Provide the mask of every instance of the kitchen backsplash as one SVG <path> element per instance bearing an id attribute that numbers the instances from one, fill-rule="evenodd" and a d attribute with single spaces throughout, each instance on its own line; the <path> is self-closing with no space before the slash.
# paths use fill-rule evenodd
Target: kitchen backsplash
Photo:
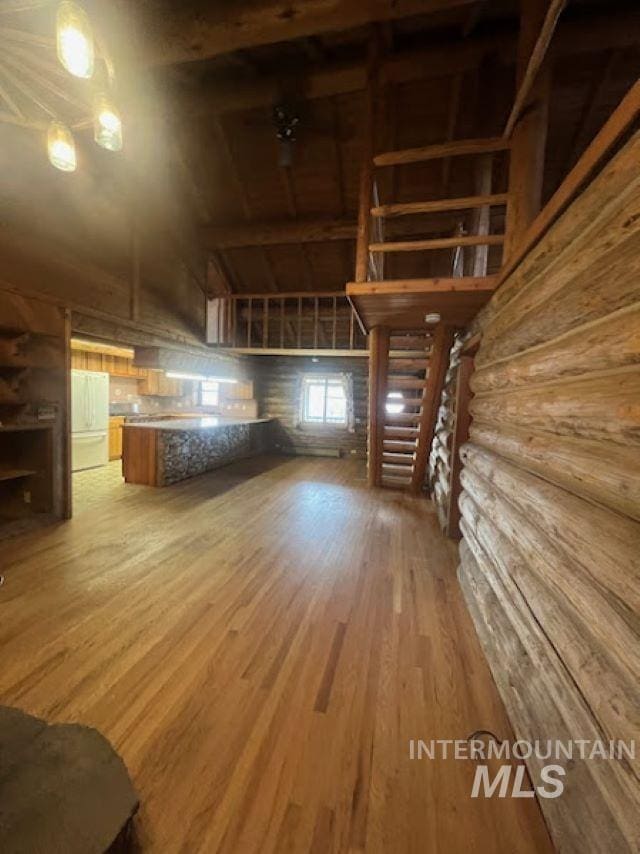
<path id="1" fill-rule="evenodd" d="M 109 389 L 110 414 L 115 415 L 138 413 L 176 412 L 181 410 L 190 411 L 212 411 L 213 407 L 200 407 L 198 403 L 196 383 L 183 381 L 183 395 L 178 397 L 158 397 L 145 395 L 143 396 L 138 393 L 138 380 L 134 378 L 110 376 Z"/>

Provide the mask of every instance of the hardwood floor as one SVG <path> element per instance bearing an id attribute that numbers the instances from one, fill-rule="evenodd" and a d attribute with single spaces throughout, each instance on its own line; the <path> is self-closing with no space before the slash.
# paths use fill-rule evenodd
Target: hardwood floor
<path id="1" fill-rule="evenodd" d="M 142 801 L 136 828 L 143 851 L 170 852 L 400 852 L 547 852 L 551 848 L 535 801 L 507 799 L 473 800 L 469 797 L 474 769 L 471 762 L 409 760 L 408 739 L 464 738 L 481 727 L 507 738 L 511 732 L 456 584 L 456 546 L 442 538 L 429 503 L 409 495 L 367 488 L 362 464 L 340 460 L 259 458 L 164 489 L 114 485 L 111 500 L 89 506 L 69 523 L 4 545 L 1 559 L 6 581 L 0 589 L 0 701 L 56 721 L 78 721 L 98 727 L 123 754 Z"/>

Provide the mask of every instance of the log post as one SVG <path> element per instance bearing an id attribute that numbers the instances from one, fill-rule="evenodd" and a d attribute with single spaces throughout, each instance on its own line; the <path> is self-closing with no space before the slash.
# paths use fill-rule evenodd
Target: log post
<path id="1" fill-rule="evenodd" d="M 363 159 L 360 180 L 356 254 L 355 282 L 366 282 L 368 278 L 372 190 L 374 163 L 373 165 L 377 86 L 378 64 L 379 52 L 377 39 L 373 37 L 370 43 L 369 52 L 367 80 L 367 87 L 365 91 L 365 118 L 363 132 Z"/>
<path id="2" fill-rule="evenodd" d="M 379 486 L 381 479 L 382 452 L 384 427 L 384 409 L 386 398 L 386 387 L 390 332 L 388 327 L 376 326 L 370 332 L 369 380 L 369 407 L 368 464 L 368 480 L 369 486 Z"/>
<path id="3" fill-rule="evenodd" d="M 544 167 L 544 158 L 547 134 L 550 79 L 548 68 L 543 67 L 531 89 L 520 118 L 515 127 L 512 135 L 509 174 L 509 201 L 506 218 L 506 235 L 503 258 L 503 264 L 508 262 L 521 242 L 528 227 L 540 210 Z M 538 37 L 548 6 L 547 0 L 521 0 L 520 36 L 518 44 L 516 89 L 518 90 L 526 72 L 529 60 Z"/>
<path id="4" fill-rule="evenodd" d="M 460 539 L 460 510 L 458 504 L 461 488 L 460 474 L 462 467 L 462 462 L 460 456 L 460 448 L 468 439 L 471 419 L 469 405 L 471 395 L 470 386 L 470 379 L 473 372 L 473 356 L 461 356 L 457 374 L 455 406 L 455 418 L 451 449 L 451 469 L 449 489 L 449 503 L 446 526 L 446 535 L 453 539 Z"/>

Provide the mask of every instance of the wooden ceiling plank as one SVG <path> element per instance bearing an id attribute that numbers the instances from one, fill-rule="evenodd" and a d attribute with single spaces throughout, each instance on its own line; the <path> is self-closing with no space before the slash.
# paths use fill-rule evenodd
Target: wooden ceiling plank
<path id="1" fill-rule="evenodd" d="M 476 69 L 487 55 L 495 56 L 504 67 L 515 64 L 515 40 L 511 34 L 497 34 L 438 44 L 426 49 L 399 52 L 384 58 L 380 66 L 380 84 L 401 84 L 419 80 L 442 77 Z M 590 54 L 601 50 L 603 44 L 620 49 L 637 46 L 639 42 L 640 10 L 631 10 L 614 16 L 604 13 L 584 15 L 580 19 L 560 23 L 548 54 L 554 59 Z M 232 77 L 226 80 L 210 81 L 205 90 L 181 92 L 178 116 L 183 117 L 230 112 L 272 106 L 282 94 L 282 78 L 280 74 L 264 75 L 245 81 Z M 366 62 L 362 59 L 347 62 L 341 61 L 298 73 L 299 94 L 304 101 L 363 91 L 366 86 Z"/>
<path id="2" fill-rule="evenodd" d="M 561 174 L 566 175 L 575 162 L 583 146 L 590 128 L 593 126 L 593 118 L 609 83 L 613 68 L 617 60 L 618 54 L 615 50 L 610 50 L 603 68 L 599 66 L 595 71 L 593 81 L 589 89 L 585 105 L 576 129 L 569 142 L 565 163 Z"/>
<path id="3" fill-rule="evenodd" d="M 154 31 L 150 35 L 142 61 L 149 65 L 156 66 L 198 61 L 243 49 L 359 27 L 374 23 L 471 5 L 476 0 L 406 0 L 402 3 L 390 3 L 385 0 L 370 0 L 366 3 L 356 3 L 351 0 L 338 0 L 328 3 L 323 0 L 289 0 L 284 13 L 281 0 L 248 0 L 234 3 L 232 8 L 227 5 L 209 4 L 201 15 L 195 16 L 186 12 L 165 17 L 155 23 Z"/>

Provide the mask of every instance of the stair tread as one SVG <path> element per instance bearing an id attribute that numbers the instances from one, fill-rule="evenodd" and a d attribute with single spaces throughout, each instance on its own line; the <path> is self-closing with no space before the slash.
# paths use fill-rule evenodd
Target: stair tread
<path id="1" fill-rule="evenodd" d="M 402 413 L 394 415 L 386 415 L 385 417 L 384 426 L 411 425 L 420 421 L 421 417 L 421 413 Z"/>
<path id="2" fill-rule="evenodd" d="M 413 463 L 407 464 L 388 462 L 382 462 L 381 466 L 383 471 L 388 473 L 392 473 L 409 476 L 412 474 L 413 468 Z"/>
<path id="3" fill-rule="evenodd" d="M 405 388 L 408 389 L 422 389 L 425 385 L 425 381 L 422 379 L 388 376 L 387 381 L 387 387 L 401 389 Z"/>
<path id="4" fill-rule="evenodd" d="M 383 439 L 383 453 L 413 453 L 417 448 L 417 441 L 390 440 L 388 439 Z"/>

